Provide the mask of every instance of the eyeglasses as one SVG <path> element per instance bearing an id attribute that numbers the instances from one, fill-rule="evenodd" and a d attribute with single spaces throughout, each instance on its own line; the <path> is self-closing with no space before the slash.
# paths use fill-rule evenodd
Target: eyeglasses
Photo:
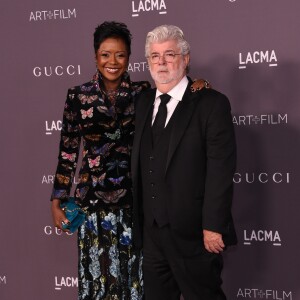
<path id="1" fill-rule="evenodd" d="M 174 62 L 176 56 L 179 55 L 183 55 L 181 54 L 177 54 L 173 52 L 167 52 L 162 55 L 158 54 L 159 53 L 154 53 L 147 57 L 149 58 L 151 63 L 155 64 L 159 63 L 161 57 L 163 57 L 164 61 L 171 63 Z"/>

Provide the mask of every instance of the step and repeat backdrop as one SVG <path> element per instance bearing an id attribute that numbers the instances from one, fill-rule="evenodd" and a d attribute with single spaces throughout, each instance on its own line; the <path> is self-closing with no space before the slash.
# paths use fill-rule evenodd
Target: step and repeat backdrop
<path id="1" fill-rule="evenodd" d="M 89 81 L 96 70 L 93 48 L 93 33 L 96 26 L 106 20 L 125 21 L 133 35 L 132 55 L 128 69 L 133 80 L 151 80 L 144 54 L 144 45 L 146 33 L 160 24 L 173 24 L 182 28 L 191 45 L 191 77 L 208 79 L 215 88 L 228 96 L 231 102 L 238 147 L 238 166 L 233 180 L 235 187 L 233 211 L 240 244 L 225 252 L 224 288 L 229 300 L 260 299 L 300 300 L 299 221 L 300 204 L 299 200 L 300 106 L 300 20 L 299 16 L 300 2 L 296 0 L 187 0 L 183 1 L 161 0 L 110 0 L 20 1 L 13 0 L 0 3 L 1 59 L 1 108 L 0 112 L 1 148 L 0 269 L 0 300 L 30 299 L 34 300 L 77 299 L 77 254 L 76 235 L 62 233 L 53 226 L 50 211 L 50 197 L 56 166 L 63 108 L 68 88 Z"/>

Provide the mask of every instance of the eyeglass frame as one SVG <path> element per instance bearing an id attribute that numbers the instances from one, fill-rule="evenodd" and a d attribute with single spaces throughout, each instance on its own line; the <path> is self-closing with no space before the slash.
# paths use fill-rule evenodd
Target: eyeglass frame
<path id="1" fill-rule="evenodd" d="M 173 53 L 173 51 L 168 51 L 166 52 L 161 55 L 158 53 L 152 53 L 151 55 L 147 56 L 147 60 L 148 58 L 152 64 L 158 64 L 161 58 L 163 57 L 164 61 L 170 63 L 174 62 L 176 56 L 179 55 L 184 55 L 181 53 Z M 155 58 L 155 59 L 158 58 L 157 62 L 153 62 L 153 55 L 158 55 Z M 172 58 L 171 61 L 168 60 L 170 57 L 167 59 L 166 60 L 166 55 L 171 55 Z"/>

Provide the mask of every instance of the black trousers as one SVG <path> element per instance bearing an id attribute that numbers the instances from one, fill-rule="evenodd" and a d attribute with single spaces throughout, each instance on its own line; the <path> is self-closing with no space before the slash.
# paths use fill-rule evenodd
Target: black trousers
<path id="1" fill-rule="evenodd" d="M 190 238 L 183 237 L 170 229 L 169 225 L 159 228 L 156 223 L 151 226 L 144 225 L 144 244 L 143 251 L 144 255 L 143 264 L 145 295 L 145 300 L 179 300 L 182 294 L 185 300 L 226 300 L 226 297 L 221 288 L 221 273 L 223 265 L 222 255 L 210 253 L 204 249 L 203 241 Z"/>

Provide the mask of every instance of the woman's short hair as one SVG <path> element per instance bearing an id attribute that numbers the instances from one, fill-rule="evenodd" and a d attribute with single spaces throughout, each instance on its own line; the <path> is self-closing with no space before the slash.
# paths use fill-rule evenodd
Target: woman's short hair
<path id="1" fill-rule="evenodd" d="M 183 32 L 179 27 L 172 25 L 162 25 L 157 27 L 148 33 L 146 38 L 145 51 L 145 55 L 147 58 L 150 54 L 150 44 L 153 43 L 159 43 L 164 42 L 168 40 L 176 40 L 178 46 L 181 50 L 181 54 L 185 55 L 190 53 L 190 47 L 189 43 L 185 40 Z"/>
<path id="2" fill-rule="evenodd" d="M 105 39 L 110 38 L 118 38 L 123 40 L 126 46 L 128 52 L 128 56 L 130 56 L 131 52 L 131 42 L 132 36 L 129 30 L 126 25 L 126 24 L 118 22 L 112 21 L 106 21 L 95 28 L 94 37 L 94 49 L 95 53 L 97 52 L 101 44 Z"/>

